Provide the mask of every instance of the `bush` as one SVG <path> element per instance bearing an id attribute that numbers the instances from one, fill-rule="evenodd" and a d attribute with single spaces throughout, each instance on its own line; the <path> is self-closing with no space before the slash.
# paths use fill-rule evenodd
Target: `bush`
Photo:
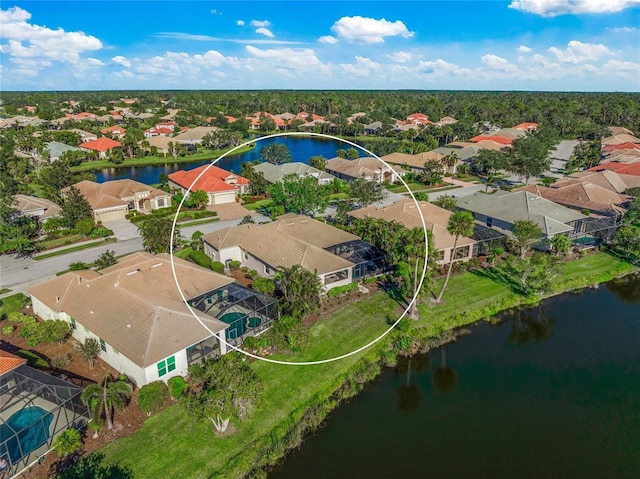
<path id="1" fill-rule="evenodd" d="M 85 219 L 80 220 L 76 223 L 75 227 L 78 231 L 78 232 L 84 236 L 87 236 L 93 230 L 94 226 L 93 219 L 89 218 L 85 218 Z"/>
<path id="2" fill-rule="evenodd" d="M 70 240 L 66 240 L 64 243 L 64 245 L 71 245 L 72 243 L 72 241 Z"/>
<path id="3" fill-rule="evenodd" d="M 52 357 L 50 361 L 50 366 L 55 369 L 62 370 L 60 369 L 65 369 L 70 365 L 71 361 L 71 356 L 67 353 L 63 353 Z"/>
<path id="4" fill-rule="evenodd" d="M 232 270 L 237 270 L 240 268 L 241 264 L 241 262 L 239 261 L 231 261 L 229 264 L 229 268 Z"/>
<path id="5" fill-rule="evenodd" d="M 254 336 L 249 336 L 245 338 L 243 342 L 243 346 L 245 350 L 254 351 L 258 349 L 259 345 L 259 339 Z"/>
<path id="6" fill-rule="evenodd" d="M 219 273 L 224 273 L 225 268 L 223 263 L 217 262 L 212 262 L 210 266 L 210 267 L 214 272 Z"/>
<path id="7" fill-rule="evenodd" d="M 17 352 L 16 355 L 23 358 L 27 360 L 27 364 L 32 367 L 37 368 L 48 368 L 48 362 L 42 358 L 34 352 L 22 349 Z"/>
<path id="8" fill-rule="evenodd" d="M 168 386 L 170 394 L 173 399 L 177 399 L 181 398 L 184 394 L 186 390 L 188 385 L 182 376 L 177 376 L 169 379 L 168 382 Z"/>
<path id="9" fill-rule="evenodd" d="M 17 311 L 16 312 L 12 312 L 8 314 L 6 319 L 10 322 L 16 322 L 20 323 L 29 322 L 35 319 L 31 316 L 27 315 Z"/>
<path id="10" fill-rule="evenodd" d="M 160 409 L 164 404 L 168 397 L 168 387 L 163 381 L 159 380 L 150 383 L 144 386 L 139 390 L 138 399 L 138 407 L 149 416 L 154 412 Z"/>
<path id="11" fill-rule="evenodd" d="M 37 330 L 40 342 L 62 344 L 70 333 L 70 328 L 68 322 L 61 320 L 49 320 L 37 323 Z"/>
<path id="12" fill-rule="evenodd" d="M 250 270 L 246 272 L 246 276 L 251 279 L 255 281 L 258 277 L 259 278 L 258 272 L 255 270 Z"/>
<path id="13" fill-rule="evenodd" d="M 201 237 L 202 237 L 204 233 L 200 231 L 195 231 L 192 235 L 191 240 L 193 241 L 197 240 Z"/>
<path id="14" fill-rule="evenodd" d="M 267 278 L 256 277 L 253 281 L 251 287 L 257 292 L 262 294 L 271 295 L 275 294 L 276 286 L 275 281 Z"/>
<path id="15" fill-rule="evenodd" d="M 87 235 L 91 238 L 101 238 L 109 236 L 112 234 L 112 231 L 107 228 L 101 227 L 99 228 L 95 228 Z"/>
<path id="16" fill-rule="evenodd" d="M 10 336 L 15 330 L 15 326 L 11 325 L 8 325 L 2 328 L 2 334 L 8 336 Z"/>
<path id="17" fill-rule="evenodd" d="M 211 266 L 213 262 L 211 258 L 202 251 L 193 251 L 189 254 L 189 258 L 200 266 L 213 269 Z M 224 266 L 223 269 L 224 271 Z"/>
<path id="18" fill-rule="evenodd" d="M 74 262 L 76 263 L 71 263 L 68 268 L 72 271 L 84 270 L 89 269 L 89 265 L 83 262 Z"/>
<path id="19" fill-rule="evenodd" d="M 359 283 L 355 282 L 350 283 L 350 284 L 333 288 L 328 291 L 327 296 L 331 298 L 338 297 L 344 294 L 348 294 L 353 292 L 358 289 L 358 284 Z"/>

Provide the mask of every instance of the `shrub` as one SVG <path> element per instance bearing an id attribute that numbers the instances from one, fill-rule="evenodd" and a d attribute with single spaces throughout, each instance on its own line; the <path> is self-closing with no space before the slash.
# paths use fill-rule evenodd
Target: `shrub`
<path id="1" fill-rule="evenodd" d="M 16 355 L 23 358 L 27 360 L 27 364 L 32 367 L 37 368 L 48 368 L 48 364 L 46 360 L 45 360 L 35 353 L 31 351 L 22 349 L 17 352 Z"/>
<path id="2" fill-rule="evenodd" d="M 49 343 L 62 344 L 66 339 L 70 331 L 69 325 L 66 321 L 60 320 L 49 320 L 37 323 L 37 330 L 39 337 L 39 341 Z"/>
<path id="3" fill-rule="evenodd" d="M 147 413 L 148 416 L 162 407 L 167 399 L 168 395 L 168 387 L 163 381 L 160 380 L 149 383 L 141 388 L 138 395 L 138 405 L 141 410 Z"/>
<path id="4" fill-rule="evenodd" d="M 276 285 L 274 281 L 270 279 L 258 277 L 253 280 L 251 287 L 257 292 L 268 295 L 273 295 L 276 289 Z"/>
<path id="5" fill-rule="evenodd" d="M 254 336 L 249 336 L 244 339 L 243 344 L 244 349 L 251 351 L 252 350 L 256 350 L 259 346 L 259 339 Z"/>
<path id="6" fill-rule="evenodd" d="M 15 327 L 12 325 L 8 325 L 2 328 L 2 334 L 7 336 L 11 335 L 15 331 Z"/>
<path id="7" fill-rule="evenodd" d="M 240 268 L 241 264 L 241 262 L 239 261 L 231 261 L 229 264 L 229 268 L 232 270 L 237 270 Z"/>
<path id="8" fill-rule="evenodd" d="M 70 240 L 66 240 L 64 243 L 64 245 L 71 245 L 72 243 L 72 241 Z"/>
<path id="9" fill-rule="evenodd" d="M 211 266 L 213 261 L 207 254 L 202 251 L 193 251 L 189 254 L 189 258 L 200 266 L 213 269 Z M 224 271 L 224 266 L 223 269 Z"/>
<path id="10" fill-rule="evenodd" d="M 95 228 L 87 235 L 91 238 L 101 238 L 106 237 L 112 234 L 112 231 L 107 228 L 101 227 L 99 228 Z"/>
<path id="11" fill-rule="evenodd" d="M 76 223 L 75 227 L 78 231 L 78 232 L 84 236 L 87 236 L 93 230 L 94 226 L 93 219 L 89 218 L 85 218 L 85 219 L 80 220 Z"/>
<path id="12" fill-rule="evenodd" d="M 258 278 L 259 278 L 258 272 L 255 270 L 250 270 L 246 272 L 246 276 L 251 279 L 255 280 Z"/>
<path id="13" fill-rule="evenodd" d="M 192 235 L 191 239 L 194 241 L 199 239 L 204 233 L 200 231 L 195 231 Z"/>
<path id="14" fill-rule="evenodd" d="M 72 271 L 84 270 L 89 269 L 89 265 L 83 262 L 74 262 L 76 263 L 71 263 L 68 268 Z"/>
<path id="15" fill-rule="evenodd" d="M 17 311 L 16 312 L 12 312 L 8 314 L 6 319 L 10 322 L 16 322 L 21 323 L 28 322 L 34 319 L 32 316 L 27 315 Z"/>
<path id="16" fill-rule="evenodd" d="M 340 296 L 344 294 L 352 293 L 358 289 L 358 282 L 353 282 L 347 285 L 340 286 L 330 289 L 327 294 L 328 297 L 332 298 Z"/>
<path id="17" fill-rule="evenodd" d="M 63 353 L 52 357 L 50 361 L 50 365 L 52 368 L 60 370 L 65 369 L 70 365 L 71 361 L 71 356 L 67 353 Z"/>
<path id="18" fill-rule="evenodd" d="M 184 394 L 186 390 L 188 385 L 182 376 L 171 377 L 167 382 L 170 394 L 173 399 L 177 399 L 181 398 Z"/>
<path id="19" fill-rule="evenodd" d="M 224 273 L 225 268 L 223 263 L 217 262 L 212 262 L 210 266 L 210 267 L 214 272 L 219 273 Z"/>
<path id="20" fill-rule="evenodd" d="M 201 365 L 197 364 L 193 364 L 188 367 L 188 374 L 190 379 L 197 384 L 199 384 L 203 382 L 206 376 L 206 371 Z"/>

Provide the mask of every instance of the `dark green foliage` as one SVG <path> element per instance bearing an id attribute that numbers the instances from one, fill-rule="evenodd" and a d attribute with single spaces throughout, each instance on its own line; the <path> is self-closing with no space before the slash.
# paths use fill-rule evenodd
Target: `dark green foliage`
<path id="1" fill-rule="evenodd" d="M 59 471 L 56 476 L 57 479 L 133 479 L 133 474 L 130 468 L 131 467 L 111 464 L 103 464 L 104 456 L 102 453 L 95 452 L 82 456 L 73 466 Z"/>
<path id="2" fill-rule="evenodd" d="M 75 224 L 75 228 L 79 231 L 78 232 L 84 236 L 88 236 L 90 234 L 94 227 L 93 219 L 91 218 L 84 218 L 80 220 Z"/>
<path id="3" fill-rule="evenodd" d="M 56 438 L 53 445 L 53 449 L 61 456 L 67 456 L 75 452 L 82 447 L 82 438 L 81 434 L 77 429 L 69 428 L 60 433 Z"/>
<path id="4" fill-rule="evenodd" d="M 445 194 L 433 201 L 433 204 L 442 208 L 446 209 L 450 211 L 456 211 L 457 207 L 456 199 L 449 195 Z"/>
<path id="5" fill-rule="evenodd" d="M 247 215 L 242 218 L 242 220 L 237 224 L 241 225 L 248 224 L 255 224 L 255 222 L 252 217 L 253 216 Z"/>
<path id="6" fill-rule="evenodd" d="M 188 388 L 188 384 L 187 384 L 182 376 L 177 376 L 170 378 L 167 382 L 171 397 L 174 399 L 178 399 L 182 397 Z"/>
<path id="7" fill-rule="evenodd" d="M 27 364 L 32 367 L 42 369 L 46 368 L 50 365 L 42 358 L 37 354 L 31 351 L 26 350 L 22 349 L 17 352 L 16 355 L 23 358 L 27 360 Z"/>
<path id="8" fill-rule="evenodd" d="M 167 385 L 161 379 L 150 383 L 139 389 L 138 396 L 138 407 L 149 416 L 154 412 L 158 411 L 165 403 L 168 398 L 169 392 Z"/>
<path id="9" fill-rule="evenodd" d="M 241 264 L 241 262 L 236 260 L 229 262 L 229 267 L 231 271 L 237 270 L 240 268 Z"/>
<path id="10" fill-rule="evenodd" d="M 211 268 L 214 272 L 222 274 L 225 270 L 225 267 L 223 263 L 212 261 L 212 262 L 210 265 L 210 270 Z"/>
<path id="11" fill-rule="evenodd" d="M 349 183 L 348 190 L 349 198 L 356 203 L 363 207 L 382 200 L 386 197 L 386 192 L 382 186 L 382 185 L 374 181 L 370 181 L 363 178 L 357 178 Z"/>
<path id="12" fill-rule="evenodd" d="M 84 342 L 77 345 L 76 347 L 82 358 L 86 360 L 89 363 L 90 369 L 93 369 L 96 360 L 101 352 L 101 348 L 98 340 L 94 338 L 86 338 Z"/>
<path id="13" fill-rule="evenodd" d="M 61 205 L 62 211 L 62 217 L 65 223 L 69 227 L 77 227 L 79 221 L 87 219 L 91 220 L 91 224 L 93 228 L 93 212 L 89 203 L 79 190 L 73 186 L 66 193 Z"/>
<path id="14" fill-rule="evenodd" d="M 295 174 L 291 174 L 283 177 L 282 181 L 274 184 L 269 187 L 269 193 L 274 205 L 283 208 L 285 212 L 290 212 L 298 214 L 313 215 L 322 212 L 328 205 L 328 198 L 325 193 L 325 189 L 317 183 L 317 179 L 311 176 L 299 176 Z"/>
<path id="15" fill-rule="evenodd" d="M 434 160 L 427 160 L 424 164 L 423 169 L 419 177 L 422 182 L 428 185 L 435 185 L 441 183 L 445 173 L 444 165 L 440 161 Z"/>
<path id="16" fill-rule="evenodd" d="M 358 282 L 353 282 L 343 286 L 334 287 L 327 292 L 327 296 L 331 298 L 338 297 L 342 295 L 352 293 L 358 289 Z"/>
<path id="17" fill-rule="evenodd" d="M 22 321 L 22 326 L 19 333 L 20 337 L 27 338 L 27 345 L 34 347 L 41 343 L 52 343 L 59 344 L 63 343 L 69 334 L 70 330 L 68 323 L 62 320 L 58 320 L 36 321 L 34 317 L 26 316 Z"/>
<path id="18" fill-rule="evenodd" d="M 278 273 L 277 285 L 282 295 L 280 306 L 282 314 L 291 316 L 297 318 L 303 318 L 311 314 L 317 310 L 321 303 L 321 295 L 323 287 L 319 278 L 315 273 L 307 270 L 300 265 L 295 265 L 290 268 L 284 269 Z"/>
<path id="19" fill-rule="evenodd" d="M 192 251 L 189 255 L 190 259 L 199 265 L 206 268 L 211 268 L 213 261 L 211 258 L 202 251 Z"/>
<path id="20" fill-rule="evenodd" d="M 275 142 L 266 145 L 261 148 L 260 153 L 261 160 L 277 165 L 291 161 L 291 153 L 289 149 L 286 145 L 282 143 Z"/>
<path id="21" fill-rule="evenodd" d="M 74 262 L 76 263 L 71 263 L 69 266 L 69 270 L 74 271 L 84 270 L 89 269 L 89 265 L 83 262 Z"/>
<path id="22" fill-rule="evenodd" d="M 142 222 L 138 229 L 143 239 L 143 245 L 146 250 L 152 253 L 169 253 L 172 240 L 174 247 L 178 245 L 180 240 L 180 228 L 176 225 L 172 237 L 173 220 L 169 218 L 152 217 Z"/>
<path id="23" fill-rule="evenodd" d="M 111 250 L 107 250 L 99 256 L 95 261 L 94 264 L 97 269 L 102 269 L 117 264 L 117 260 L 115 256 L 115 252 Z"/>
<path id="24" fill-rule="evenodd" d="M 131 385 L 122 381 L 115 381 L 110 374 L 106 374 L 103 378 L 100 384 L 93 384 L 86 387 L 81 394 L 81 401 L 90 408 L 92 417 L 97 418 L 104 416 L 109 430 L 113 429 L 113 411 L 122 412 L 127 403 L 127 399 L 131 396 L 132 390 Z"/>

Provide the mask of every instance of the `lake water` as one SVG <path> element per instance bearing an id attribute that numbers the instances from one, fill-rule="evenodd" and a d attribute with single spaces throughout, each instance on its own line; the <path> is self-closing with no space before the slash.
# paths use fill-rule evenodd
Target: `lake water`
<path id="1" fill-rule="evenodd" d="M 640 478 L 640 277 L 631 281 L 625 280 L 546 300 L 540 307 L 509 313 L 501 325 L 479 324 L 470 334 L 445 347 L 447 371 L 433 374 L 442 364 L 442 350 L 412 358 L 410 374 L 407 360 L 385 371 L 360 394 L 331 414 L 325 425 L 270 473 L 269 479 L 302 478 L 536 478 Z"/>
<path id="2" fill-rule="evenodd" d="M 292 160 L 307 163 L 310 157 L 317 155 L 321 155 L 328 159 L 335 157 L 337 149 L 350 149 L 352 145 L 335 140 L 316 137 L 295 137 L 285 136 L 258 141 L 256 147 L 251 151 L 237 155 L 229 155 L 215 164 L 224 169 L 239 173 L 243 162 L 260 160 L 260 151 L 265 145 L 276 142 L 283 143 L 291 150 Z M 110 168 L 94 172 L 96 176 L 96 181 L 100 183 L 111 180 L 129 178 L 147 184 L 154 184 L 159 183 L 159 175 L 163 173 L 168 174 L 180 170 L 187 170 L 209 163 L 213 160 L 202 160 L 195 162 L 142 167 L 118 168 Z"/>

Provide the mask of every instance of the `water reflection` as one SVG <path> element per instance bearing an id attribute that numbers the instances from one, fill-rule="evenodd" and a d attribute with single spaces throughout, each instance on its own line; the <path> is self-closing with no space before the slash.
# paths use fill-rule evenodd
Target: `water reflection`
<path id="1" fill-rule="evenodd" d="M 611 281 L 606 284 L 607 289 L 613 293 L 623 302 L 627 304 L 636 304 L 640 303 L 640 282 L 637 275 L 631 275 L 626 277 Z"/>
<path id="2" fill-rule="evenodd" d="M 547 316 L 541 303 L 537 310 L 537 315 L 532 315 L 531 311 L 523 310 L 515 310 L 509 313 L 511 320 L 511 330 L 506 339 L 507 344 L 524 348 L 533 343 L 542 343 L 548 341 L 553 333 L 553 328 L 556 322 L 555 319 Z"/>
<path id="3" fill-rule="evenodd" d="M 441 349 L 441 363 L 439 367 L 434 370 L 432 377 L 432 383 L 435 389 L 439 392 L 445 394 L 451 393 L 457 388 L 458 382 L 458 374 L 455 368 L 446 365 L 446 356 L 444 345 Z"/>
<path id="4" fill-rule="evenodd" d="M 407 357 L 401 356 L 398 360 L 396 367 L 396 373 L 405 375 L 405 382 L 396 389 L 396 403 L 399 410 L 406 413 L 410 412 L 414 412 L 419 409 L 421 400 L 421 393 L 417 384 L 412 383 L 412 373 L 418 374 L 422 372 L 427 371 L 431 368 L 431 361 L 429 353 L 420 353 Z"/>

